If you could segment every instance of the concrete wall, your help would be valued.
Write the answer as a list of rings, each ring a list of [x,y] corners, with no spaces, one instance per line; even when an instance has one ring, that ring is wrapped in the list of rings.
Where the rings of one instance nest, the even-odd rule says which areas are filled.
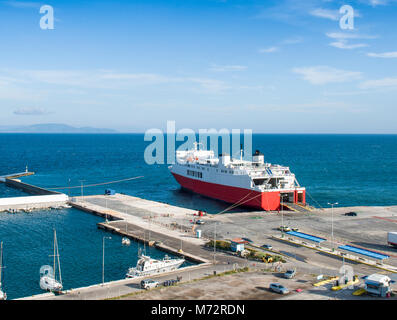
[[[65,204],[68,200],[68,196],[64,194],[56,194],[52,195],[48,195],[36,196],[25,197],[3,198],[0,199],[0,211],[3,211],[11,209],[18,209],[16,210],[25,209],[33,209],[46,208],[52,206],[56,206]]]

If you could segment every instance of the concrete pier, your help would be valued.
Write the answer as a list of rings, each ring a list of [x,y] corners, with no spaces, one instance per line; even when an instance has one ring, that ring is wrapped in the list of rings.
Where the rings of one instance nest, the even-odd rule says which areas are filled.
[[[165,244],[160,241],[156,241],[152,239],[146,238],[136,233],[125,231],[110,223],[98,223],[98,228],[127,237],[135,241],[139,242],[144,243],[149,246],[152,246],[162,251],[170,253],[176,255],[184,257],[186,259],[191,261],[195,263],[211,263],[210,261],[201,257],[179,249],[169,246]],[[132,227],[130,224],[130,229]]]
[[[32,210],[43,209],[53,207],[57,207],[66,205],[68,201],[68,196],[64,194],[55,194],[53,195],[48,195],[36,196],[24,197],[4,198],[0,199],[0,212],[4,211],[21,210]]]
[[[35,173],[26,171],[25,173],[11,174],[0,177],[0,182],[3,182],[7,187],[11,187],[32,195],[34,196],[24,197],[0,198],[0,211],[26,210],[45,209],[43,208],[56,207],[66,205],[70,198],[65,194],[49,190],[22,182],[16,178],[32,175]]]
[[[0,182],[5,182],[6,179],[16,179],[21,177],[30,176],[36,174],[33,172],[29,172],[27,169],[25,172],[19,173],[10,174],[6,175],[0,176]]]

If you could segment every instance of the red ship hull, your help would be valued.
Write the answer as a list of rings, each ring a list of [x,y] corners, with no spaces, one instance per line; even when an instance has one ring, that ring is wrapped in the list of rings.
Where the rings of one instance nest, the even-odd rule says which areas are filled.
[[[211,183],[189,178],[173,173],[173,175],[176,180],[182,187],[195,193],[219,200],[234,204],[237,204],[261,210],[270,211],[280,210],[280,192],[278,191],[260,192],[247,189]],[[298,194],[296,190],[291,190],[294,194],[294,203],[298,203]],[[304,190],[299,202],[305,204],[305,193]]]

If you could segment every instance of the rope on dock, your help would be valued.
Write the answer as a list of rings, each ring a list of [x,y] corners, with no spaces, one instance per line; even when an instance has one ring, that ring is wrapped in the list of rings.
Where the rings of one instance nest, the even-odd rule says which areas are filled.
[[[134,177],[120,180],[107,182],[100,183],[88,185],[84,185],[84,188],[89,187],[99,186],[104,185],[113,184],[128,181],[145,177],[143,176],[136,176],[138,177]],[[61,187],[51,188],[47,188],[45,189],[52,190],[57,190],[68,189],[72,189],[81,188],[81,184],[80,186],[73,186]]]
[[[257,198],[263,194],[259,194],[243,202],[240,202],[243,200],[252,193],[252,191],[238,201],[230,206],[224,210],[220,212],[218,212],[218,214],[222,214],[233,209],[246,203],[256,198]]]

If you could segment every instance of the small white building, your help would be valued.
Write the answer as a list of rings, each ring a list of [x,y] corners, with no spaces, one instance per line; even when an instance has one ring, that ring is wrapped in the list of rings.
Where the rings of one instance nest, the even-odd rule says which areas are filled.
[[[365,289],[368,293],[376,295],[383,297],[386,297],[388,293],[392,291],[390,286],[391,280],[388,276],[380,274],[372,274],[365,279]]]
[[[236,238],[236,239],[231,240],[231,250],[234,252],[239,252],[244,251],[244,244],[247,242],[240,238]]]

